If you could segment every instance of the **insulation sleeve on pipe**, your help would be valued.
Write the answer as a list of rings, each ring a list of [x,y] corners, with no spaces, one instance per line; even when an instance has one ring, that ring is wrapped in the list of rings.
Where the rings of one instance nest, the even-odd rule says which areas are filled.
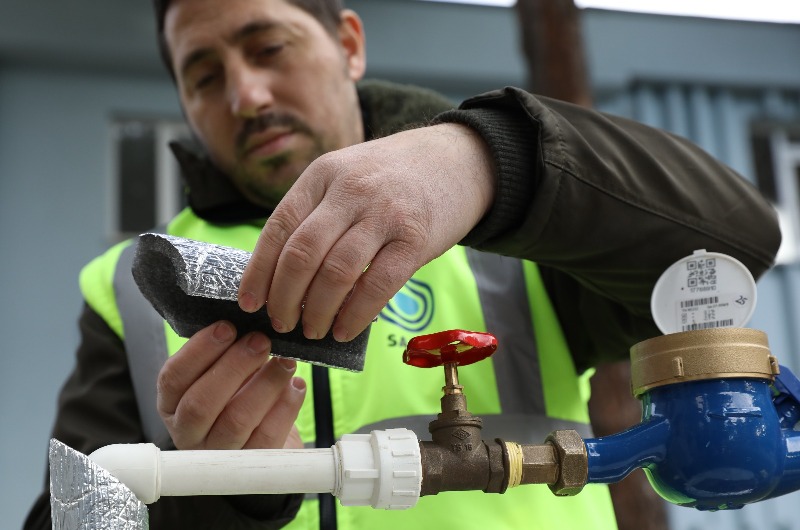
[[[251,256],[249,252],[234,248],[164,234],[146,233],[139,236],[131,271],[136,284],[144,297],[180,337],[190,337],[200,330],[217,321],[226,320],[232,323],[240,336],[252,331],[259,331],[271,338],[273,355],[355,372],[363,371],[370,326],[349,342],[337,342],[330,331],[325,337],[314,340],[305,338],[301,325],[286,333],[278,333],[273,330],[265,307],[254,313],[247,313],[240,309],[237,300],[239,287],[244,270]]]
[[[49,451],[50,485],[52,524],[53,530],[148,530],[148,513],[146,505],[140,500],[121,482],[109,472],[81,453],[55,439],[50,439]]]

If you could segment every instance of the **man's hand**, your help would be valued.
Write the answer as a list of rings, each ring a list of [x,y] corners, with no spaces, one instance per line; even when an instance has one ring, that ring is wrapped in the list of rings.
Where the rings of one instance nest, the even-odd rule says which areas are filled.
[[[250,333],[235,341],[235,327],[228,322],[218,322],[196,333],[178,352],[168,359],[160,372],[158,380],[158,408],[177,449],[303,448],[294,422],[307,392],[303,379],[293,377],[297,365],[292,360],[269,357],[270,340],[263,333]]]
[[[262,232],[240,284],[239,305],[246,311],[256,311],[268,300],[267,309],[276,332],[291,331],[301,318],[306,338],[322,338],[332,326],[335,340],[348,341],[360,333],[421,266],[439,256],[461,240],[490,209],[494,196],[495,176],[488,147],[475,131],[459,124],[443,124],[404,132],[322,155],[306,169],[276,208]]]

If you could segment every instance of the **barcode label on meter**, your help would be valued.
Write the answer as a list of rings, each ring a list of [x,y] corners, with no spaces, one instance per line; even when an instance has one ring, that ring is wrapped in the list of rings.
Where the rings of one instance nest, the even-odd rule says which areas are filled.
[[[676,306],[678,320],[681,331],[685,331],[716,328],[733,326],[735,313],[740,310],[740,306],[747,303],[747,298],[740,295],[728,294],[719,295],[679,300]]]
[[[706,297],[692,300],[680,301],[681,308],[688,308],[697,306],[702,305],[715,304],[719,302],[719,296],[714,296],[712,297]]]
[[[729,327],[733,326],[733,319],[728,319],[722,321],[708,322],[697,324],[685,325],[682,327],[682,331],[691,331],[705,329],[710,329],[724,327]]]

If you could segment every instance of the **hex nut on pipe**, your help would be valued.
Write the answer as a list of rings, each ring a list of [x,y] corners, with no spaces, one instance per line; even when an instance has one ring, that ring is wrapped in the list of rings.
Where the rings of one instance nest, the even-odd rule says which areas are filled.
[[[549,443],[545,443],[540,445],[522,445],[523,458],[522,471],[522,484],[551,484],[555,483],[559,475],[559,462],[554,445]]]
[[[578,494],[588,481],[588,456],[584,442],[578,433],[573,430],[560,430],[552,432],[544,441],[554,446],[558,460],[559,473],[556,482],[548,486],[556,496],[570,496]]]

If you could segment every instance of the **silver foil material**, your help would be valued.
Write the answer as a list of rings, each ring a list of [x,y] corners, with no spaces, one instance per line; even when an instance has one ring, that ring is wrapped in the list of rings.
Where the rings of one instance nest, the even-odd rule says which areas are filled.
[[[160,233],[160,237],[168,241],[180,254],[186,269],[180,272],[177,279],[179,286],[187,295],[224,300],[236,301],[238,296],[238,288],[245,268],[251,256],[249,252],[233,248],[207,243],[201,244],[195,241]]]
[[[138,500],[130,489],[86,456],[55,439],[51,439],[49,449],[52,526],[53,530],[145,530],[149,528],[148,512],[145,504]]]
[[[370,327],[348,342],[337,342],[330,331],[320,339],[311,340],[304,337],[301,325],[286,333],[278,333],[273,330],[265,307],[253,313],[244,312],[238,305],[238,290],[243,273],[251,257],[251,253],[238,249],[164,234],[146,233],[139,236],[131,270],[133,279],[144,297],[180,337],[190,337],[205,327],[222,320],[233,322],[239,336],[255,331],[263,332],[271,339],[273,355],[299,360],[319,365],[358,372],[363,370]]]

